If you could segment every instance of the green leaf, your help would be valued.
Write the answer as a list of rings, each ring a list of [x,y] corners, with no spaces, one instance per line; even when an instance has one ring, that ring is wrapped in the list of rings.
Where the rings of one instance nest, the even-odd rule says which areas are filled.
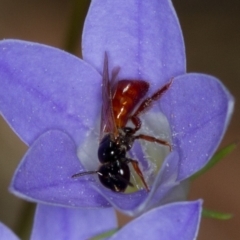
[[[206,209],[203,209],[202,212],[202,216],[208,218],[212,218],[220,220],[228,220],[232,218],[233,216],[232,214],[228,213],[223,213],[210,210]]]
[[[90,239],[91,240],[101,240],[111,236],[117,232],[120,228],[116,228],[111,230],[98,235]]]
[[[237,144],[235,143],[234,143],[227,146],[215,153],[215,154],[210,160],[205,167],[204,167],[199,171],[190,177],[190,180],[194,180],[205,173],[206,172],[212,168],[216,164],[226,156],[229,154],[236,148]]]

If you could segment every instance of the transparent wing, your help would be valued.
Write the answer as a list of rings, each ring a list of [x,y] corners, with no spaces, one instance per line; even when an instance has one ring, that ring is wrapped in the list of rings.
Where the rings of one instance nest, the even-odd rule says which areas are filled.
[[[108,57],[106,52],[105,51],[104,62],[103,72],[102,85],[102,109],[101,116],[100,135],[100,140],[103,138],[104,134],[108,133],[112,133],[115,137],[119,134],[118,133],[115,122],[113,113],[112,98],[113,97],[112,92],[112,82],[110,82],[108,68]],[[116,72],[113,77],[114,79],[112,80],[115,80],[116,76]]]

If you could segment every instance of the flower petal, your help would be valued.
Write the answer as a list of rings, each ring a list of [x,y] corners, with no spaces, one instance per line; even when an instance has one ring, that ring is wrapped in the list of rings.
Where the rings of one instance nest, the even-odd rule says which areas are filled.
[[[108,240],[116,240],[120,239],[122,240],[129,239],[129,235],[132,239],[136,239],[167,240],[191,240],[196,239],[199,227],[200,221],[202,200],[193,202],[183,202],[166,205],[152,210],[142,215],[138,218],[134,220],[124,227]]]
[[[44,132],[52,128],[58,129],[67,132],[72,136],[76,143],[80,144],[87,132],[95,123],[96,119],[99,114],[101,105],[101,76],[90,66],[81,60],[67,53],[57,49],[39,44],[15,40],[0,41],[0,109],[1,113],[6,120],[23,141],[29,145],[39,136]]]
[[[181,201],[186,201],[189,188],[189,181],[185,181],[179,182],[177,179],[179,167],[179,156],[176,151],[172,151],[167,157],[164,162],[155,180],[150,193],[146,202],[144,202],[140,208],[144,210],[151,209],[158,206],[172,202]]]
[[[170,88],[162,98],[160,102],[164,113],[168,119],[171,127],[174,148],[178,151],[180,156],[179,167],[178,180],[182,180],[185,179],[199,170],[205,165],[214,153],[222,138],[232,114],[234,102],[233,98],[224,86],[215,78],[211,76],[200,74],[187,74],[175,78]]]
[[[92,188],[89,180],[81,179],[81,181],[71,178],[72,175],[83,170],[79,160],[76,155],[76,147],[72,139],[66,134],[56,130],[52,130],[42,135],[35,141],[22,160],[14,175],[10,188],[13,193],[28,200],[55,204],[63,206],[82,207],[108,207],[110,206],[106,200]]]
[[[121,66],[120,78],[143,79],[155,85],[153,89],[157,89],[173,77],[185,73],[185,52],[183,39],[181,29],[171,1],[167,0],[151,0],[147,1],[131,0],[108,0],[100,1],[94,0],[91,4],[85,23],[82,42],[83,46],[83,54],[84,60],[91,64],[100,72],[102,72],[102,65],[105,51],[108,53],[110,61],[110,69],[115,66]]]
[[[19,240],[19,238],[7,227],[2,223],[0,221],[0,239],[5,240],[5,239],[8,240]]]
[[[41,239],[50,240],[55,239],[62,240],[67,239],[76,240],[85,239],[89,239],[94,236],[113,229],[117,227],[117,221],[115,213],[112,208],[100,209],[76,209],[59,207],[39,204],[36,211],[33,229],[32,231],[31,240],[43,240]]]

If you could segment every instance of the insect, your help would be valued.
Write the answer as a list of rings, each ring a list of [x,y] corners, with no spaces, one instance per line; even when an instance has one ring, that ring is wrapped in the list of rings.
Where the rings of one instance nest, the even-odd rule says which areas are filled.
[[[72,176],[74,178],[91,174],[98,174],[99,180],[105,187],[110,189],[115,192],[124,192],[127,186],[134,186],[130,181],[130,170],[128,164],[132,164],[133,168],[139,176],[146,190],[149,191],[149,189],[142,173],[138,165],[138,162],[126,156],[128,151],[132,148],[133,144],[136,139],[142,139],[147,141],[154,142],[167,146],[171,149],[171,145],[166,141],[148,135],[140,134],[136,134],[141,127],[141,122],[139,115],[146,111],[151,107],[153,102],[157,100],[167,91],[171,84],[172,80],[167,84],[157,91],[150,97],[143,99],[148,91],[149,89],[149,83],[141,80],[120,80],[115,82],[116,77],[120,69],[115,67],[111,79],[109,78],[108,63],[108,57],[106,53],[105,54],[103,71],[102,90],[102,100],[103,100],[101,116],[100,137],[100,142],[98,150],[98,158],[101,164],[98,170],[77,173]],[[128,127],[127,125],[128,121],[132,121],[134,127]]]

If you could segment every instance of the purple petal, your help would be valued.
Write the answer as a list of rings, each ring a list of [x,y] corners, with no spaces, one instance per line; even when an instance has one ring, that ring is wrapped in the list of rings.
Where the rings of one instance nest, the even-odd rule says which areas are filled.
[[[146,202],[139,208],[143,208],[145,212],[148,209],[165,204],[172,202],[181,201],[186,201],[189,188],[189,181],[180,182],[177,180],[179,168],[179,156],[177,152],[173,151],[168,155],[163,164],[160,171],[156,177],[154,184]]]
[[[196,239],[200,223],[201,209],[202,202],[200,200],[193,202],[183,202],[166,205],[152,210],[134,220],[124,227],[108,240],[116,240],[120,239],[123,240],[128,239],[131,235],[131,239],[152,240],[191,240]]]
[[[22,160],[14,175],[10,188],[13,193],[28,200],[56,204],[63,206],[84,207],[110,207],[107,201],[91,187],[91,181],[84,179],[75,179],[71,178],[72,175],[83,170],[79,160],[76,154],[76,147],[72,139],[64,133],[56,130],[52,130],[42,135],[35,141]]]
[[[170,0],[152,0],[148,1],[130,0],[108,0],[100,1],[94,0],[91,4],[85,23],[83,34],[83,52],[84,60],[88,62],[100,72],[102,72],[102,64],[105,50],[108,53],[110,61],[110,69],[115,66],[121,66],[120,78],[141,79],[146,80],[155,85],[153,89],[157,89],[173,77],[185,73],[185,52],[182,34],[178,20]]]
[[[52,206],[45,205],[39,204],[37,208],[34,223],[31,240],[43,240],[41,239],[50,240],[55,239],[59,240],[70,239],[72,240],[89,239],[94,236],[113,229],[117,227],[117,222],[115,213],[112,208],[102,209],[75,209]]]
[[[222,138],[231,116],[233,109],[234,101],[232,97],[225,87],[215,78],[207,75],[199,74],[187,74],[175,78],[170,88],[161,100],[161,104],[163,112],[169,120],[172,132],[174,148],[179,152],[180,161],[179,162],[179,171],[178,180],[183,180],[202,168],[208,161],[214,153]]]
[[[2,115],[13,129],[25,143],[30,144],[39,136],[44,132],[53,128],[68,132],[79,145],[85,137],[86,133],[94,124],[99,113],[101,104],[99,100],[101,97],[101,76],[90,66],[81,60],[63,51],[50,47],[34,43],[14,40],[0,41],[0,110]]]
[[[10,229],[0,222],[0,239],[3,240],[19,240],[19,239]]]

